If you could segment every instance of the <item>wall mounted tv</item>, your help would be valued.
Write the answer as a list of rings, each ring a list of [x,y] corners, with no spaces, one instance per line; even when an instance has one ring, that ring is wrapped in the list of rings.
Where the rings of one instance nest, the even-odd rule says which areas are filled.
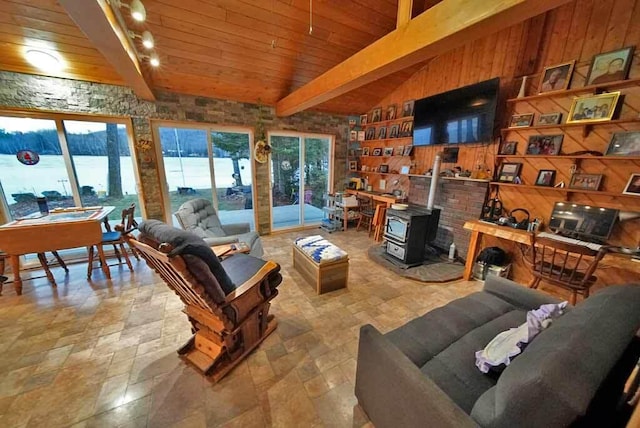
[[[499,86],[499,77],[415,101],[414,117],[413,146],[425,145],[444,144],[483,143],[492,141]]]

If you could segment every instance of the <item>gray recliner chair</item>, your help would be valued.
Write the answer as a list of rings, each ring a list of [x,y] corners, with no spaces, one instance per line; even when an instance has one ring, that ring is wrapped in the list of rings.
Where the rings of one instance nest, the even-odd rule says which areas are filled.
[[[198,198],[185,202],[174,214],[183,229],[191,232],[202,238],[209,246],[221,245],[238,242],[245,242],[251,247],[250,255],[261,258],[263,255],[263,249],[260,238],[257,232],[250,231],[250,227],[249,223],[221,224],[212,202],[206,199]]]

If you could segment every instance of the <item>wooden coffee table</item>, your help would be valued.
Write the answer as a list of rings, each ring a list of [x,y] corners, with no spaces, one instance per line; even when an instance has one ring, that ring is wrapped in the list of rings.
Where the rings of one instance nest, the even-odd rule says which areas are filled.
[[[211,247],[214,252],[219,258],[226,257],[234,254],[241,253],[249,253],[251,249],[247,243],[243,242],[237,242],[239,243],[234,243],[215,246]]]

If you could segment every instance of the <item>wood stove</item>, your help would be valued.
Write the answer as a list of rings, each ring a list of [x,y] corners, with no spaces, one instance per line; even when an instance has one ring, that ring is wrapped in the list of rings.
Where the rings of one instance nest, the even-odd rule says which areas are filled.
[[[405,210],[387,209],[385,231],[384,236],[387,243],[386,253],[404,264],[409,266],[422,264],[424,260],[425,245],[435,239],[437,231],[440,213],[440,209],[429,209],[422,206],[415,205],[411,205]]]

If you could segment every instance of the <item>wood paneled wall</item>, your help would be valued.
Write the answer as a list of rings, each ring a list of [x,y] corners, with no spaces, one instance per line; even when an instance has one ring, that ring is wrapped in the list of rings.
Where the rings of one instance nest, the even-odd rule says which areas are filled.
[[[632,45],[640,47],[640,0],[579,0],[481,39],[432,60],[380,103],[384,111],[387,105],[425,97],[495,77],[501,77],[501,90],[498,111],[497,127],[505,128],[512,113],[533,112],[537,114],[561,111],[565,120],[574,94],[548,99],[537,99],[527,103],[507,103],[506,99],[516,97],[523,76],[530,76],[527,95],[536,94],[543,67],[573,60],[577,62],[570,88],[582,87],[594,54]],[[551,189],[529,189],[514,187],[502,187],[499,194],[506,208],[525,207],[535,217],[541,218],[546,223],[554,202],[563,200],[640,212],[640,197],[590,194],[569,194]],[[509,139],[520,141],[517,153],[524,153],[527,135],[565,133],[564,153],[582,150],[605,151],[611,134],[623,130],[640,130],[640,122],[597,126],[585,137],[581,128],[509,131]],[[640,173],[640,162],[633,160],[610,161],[596,160],[582,160],[578,166],[585,172],[605,174],[602,190],[621,193],[632,172]],[[458,165],[464,169],[495,168],[497,150],[501,139],[497,136],[494,141],[476,145],[461,145]],[[569,182],[572,160],[548,159],[513,159],[524,162],[522,176],[525,184],[533,184],[540,168],[556,169],[558,173],[557,181]],[[637,279],[640,272],[640,263],[604,263],[601,285]],[[611,242],[628,246],[640,245],[640,220],[630,220],[616,225]],[[625,95],[620,117],[626,119],[637,119],[640,108],[640,86],[619,89]],[[443,146],[414,148],[413,161],[418,173],[430,168],[435,155]],[[515,256],[514,278],[522,283],[529,278],[527,270]],[[487,239],[485,245],[501,245],[518,257],[518,249],[503,241]],[[636,53],[630,74],[631,78],[640,76],[640,57]],[[445,164],[442,168],[453,168],[452,164]],[[371,181],[376,184],[376,176],[371,176]]]

